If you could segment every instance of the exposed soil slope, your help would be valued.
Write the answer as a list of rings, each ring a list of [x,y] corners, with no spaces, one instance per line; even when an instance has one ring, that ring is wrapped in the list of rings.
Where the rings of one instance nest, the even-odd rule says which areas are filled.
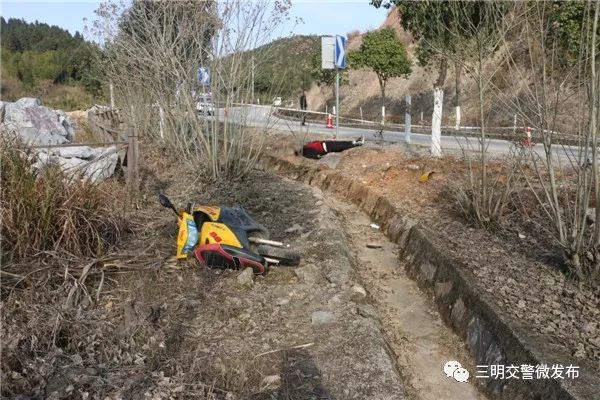
[[[397,208],[416,219],[435,233],[434,240],[464,262],[465,266],[478,278],[481,291],[492,295],[508,319],[526,324],[534,336],[558,346],[573,357],[573,362],[600,371],[600,291],[570,279],[561,270],[560,250],[552,244],[551,239],[535,220],[534,208],[529,220],[520,219],[518,212],[506,217],[507,225],[497,230],[478,229],[466,222],[458,212],[450,189],[465,178],[465,164],[452,158],[433,159],[417,151],[409,155],[389,144],[385,149],[378,147],[357,148],[344,152],[337,169],[371,187],[391,200]],[[288,139],[282,137],[280,150],[281,154],[292,154]],[[428,183],[419,183],[419,176],[426,171],[435,171]],[[296,163],[314,163],[289,155],[289,159]],[[524,202],[523,207],[531,206]]]

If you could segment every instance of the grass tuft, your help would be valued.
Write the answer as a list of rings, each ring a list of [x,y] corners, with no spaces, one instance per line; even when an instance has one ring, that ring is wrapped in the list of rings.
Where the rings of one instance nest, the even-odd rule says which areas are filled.
[[[70,177],[63,173],[58,166],[51,165],[39,170],[31,168],[36,156],[18,147],[16,140],[2,138],[0,142],[0,158],[1,168],[0,193],[1,239],[0,248],[3,261],[19,260],[41,252],[50,251],[85,257],[94,257],[100,255],[116,242],[121,235],[124,226],[123,219],[117,211],[116,203],[124,196],[118,196],[119,187],[114,183],[109,181],[97,184],[81,181],[77,176]]]

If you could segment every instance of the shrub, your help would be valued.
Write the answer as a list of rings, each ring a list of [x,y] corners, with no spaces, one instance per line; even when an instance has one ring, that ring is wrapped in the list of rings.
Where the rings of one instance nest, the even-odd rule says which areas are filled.
[[[116,194],[120,188],[108,187],[117,184],[112,182],[97,184],[82,181],[76,177],[68,177],[56,166],[48,166],[39,170],[32,168],[35,157],[28,152],[18,148],[15,141],[0,138],[1,179],[0,183],[1,231],[2,240],[0,246],[3,261],[15,260],[27,257],[45,251],[66,252],[76,256],[98,256],[120,237],[124,225],[121,216],[115,213],[115,199],[120,198]]]

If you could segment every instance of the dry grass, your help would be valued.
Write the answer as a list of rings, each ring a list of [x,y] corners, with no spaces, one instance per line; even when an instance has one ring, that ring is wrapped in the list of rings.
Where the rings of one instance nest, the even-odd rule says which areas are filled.
[[[0,201],[2,222],[1,227],[2,239],[1,248],[3,261],[18,260],[43,252],[51,251],[85,257],[93,257],[101,254],[117,241],[121,235],[124,224],[117,210],[120,189],[116,184],[109,182],[97,185],[82,181],[77,177],[66,177],[57,166],[49,166],[41,170],[32,169],[33,155],[16,147],[16,142],[4,139],[0,143],[0,158],[2,162]]]
[[[50,81],[38,81],[34,87],[26,87],[21,81],[14,77],[10,76],[2,69],[1,74],[2,78],[0,84],[0,94],[3,101],[15,101],[23,97],[36,97],[42,100],[43,104],[50,108],[68,111],[80,109],[87,109],[96,102],[100,102],[102,99],[96,99],[91,95],[86,92],[85,88],[79,85],[54,84]]]
[[[119,398],[153,398],[206,399],[224,398],[228,392],[249,393],[246,367],[226,360],[219,364],[206,354],[206,341],[193,336],[196,324],[212,326],[231,317],[232,309],[223,304],[221,295],[211,293],[219,279],[209,271],[193,268],[195,262],[175,263],[172,257],[177,226],[174,218],[156,202],[155,192],[165,190],[191,171],[165,157],[165,148],[152,147],[142,151],[144,158],[139,209],[127,209],[124,214],[130,221],[127,225],[134,234],[128,234],[113,251],[90,257],[73,256],[57,246],[43,252],[43,257],[28,257],[3,264],[1,271],[0,333],[2,345],[0,363],[1,396],[8,398],[25,395],[35,398],[86,398],[90,399]],[[111,216],[100,201],[110,188],[112,199],[117,188],[106,183],[96,187],[66,189],[66,183],[54,182],[60,190],[72,190],[58,199],[73,199],[54,208],[65,219],[80,211],[61,210],[85,195],[96,194],[98,208],[94,215],[97,221],[102,216]],[[21,154],[2,146],[2,207],[5,214],[6,162],[6,153],[15,157],[11,169],[29,163]],[[37,184],[57,196],[44,182],[40,180]],[[39,211],[30,211],[30,218],[39,218]],[[3,219],[2,234],[6,239],[5,229],[8,221]],[[22,201],[12,212],[30,203]],[[31,203],[46,199],[39,194]],[[11,248],[6,241],[2,244],[7,250]]]
[[[67,111],[82,109],[87,109],[92,105],[99,100],[87,93],[84,88],[78,85],[52,85],[46,89],[36,88],[35,93],[36,96],[41,98],[45,105],[51,108]]]

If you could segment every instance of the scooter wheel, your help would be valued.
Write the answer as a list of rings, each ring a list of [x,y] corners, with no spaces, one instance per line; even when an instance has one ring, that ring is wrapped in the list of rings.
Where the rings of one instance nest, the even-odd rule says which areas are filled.
[[[266,245],[259,245],[257,248],[257,252],[262,256],[275,259],[279,261],[279,265],[288,266],[295,266],[299,265],[301,258],[301,254],[298,252],[290,249],[284,248],[275,247]]]

